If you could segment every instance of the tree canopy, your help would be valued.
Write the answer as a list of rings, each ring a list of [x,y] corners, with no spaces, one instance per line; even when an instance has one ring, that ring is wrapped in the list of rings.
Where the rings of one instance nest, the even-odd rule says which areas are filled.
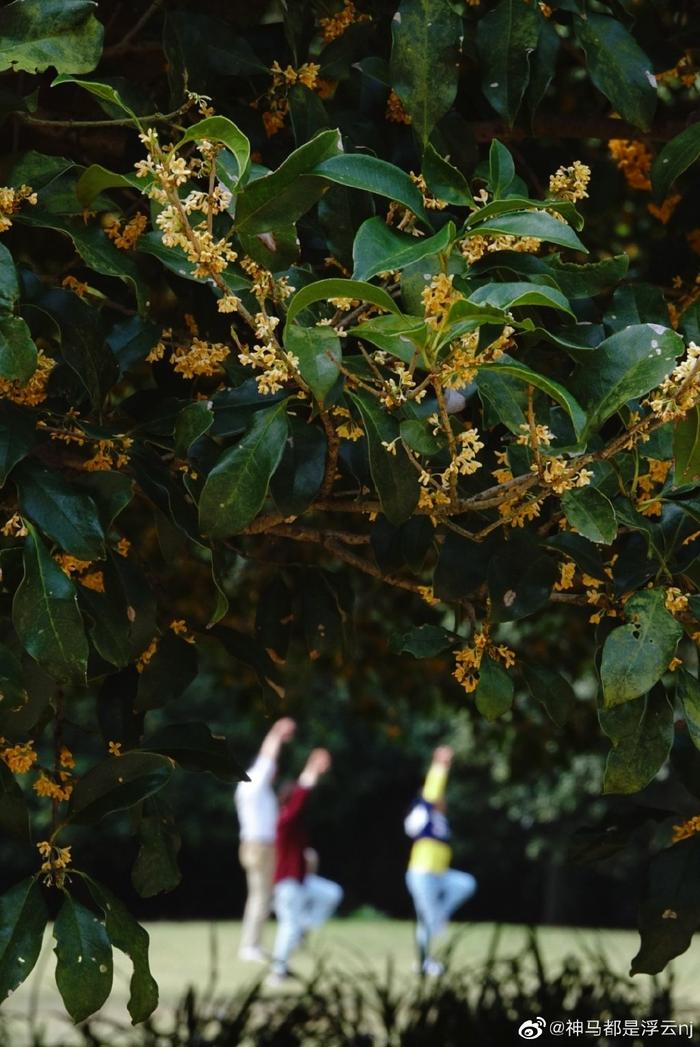
[[[560,0],[406,0],[374,3],[292,0],[249,6],[218,3],[15,0],[0,10],[1,113],[12,142],[0,189],[0,390],[1,567],[0,822],[36,858],[35,870],[0,899],[0,1000],[21,984],[36,962],[53,894],[62,898],[55,926],[58,989],[76,1022],[98,1009],[111,991],[112,946],[130,954],[134,968],[129,1013],[141,1022],[158,1002],[143,931],[119,900],[80,866],[81,831],[128,809],[142,828],[134,881],[146,897],[172,885],[176,835],[158,797],[178,767],[235,782],[242,773],[230,740],[214,734],[182,696],[211,647],[255,673],[269,710],[285,708],[287,650],[301,644],[312,662],[352,653],[353,591],[368,584],[397,591],[408,627],[385,626],[396,659],[447,657],[463,703],[486,720],[507,719],[522,694],[561,726],[573,708],[579,663],[563,663],[560,636],[539,626],[555,606],[562,628],[582,635],[601,690],[585,707],[610,742],[604,791],[630,795],[643,789],[669,760],[697,796],[700,698],[695,647],[700,637],[700,283],[700,215],[692,188],[700,149],[698,43],[691,5]],[[688,946],[700,919],[698,818],[668,832],[654,860],[633,970],[653,973]]]

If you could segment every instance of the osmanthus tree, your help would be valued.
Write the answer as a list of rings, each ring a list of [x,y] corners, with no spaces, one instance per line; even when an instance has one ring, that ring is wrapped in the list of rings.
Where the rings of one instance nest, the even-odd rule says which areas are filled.
[[[299,625],[312,659],[332,649],[352,613],[352,577],[362,575],[398,589],[415,608],[415,625],[394,647],[418,658],[452,651],[454,675],[479,716],[508,717],[517,689],[525,689],[560,723],[575,696],[557,658],[557,636],[544,638],[545,658],[507,644],[503,633],[555,603],[575,621],[586,620],[600,682],[599,723],[611,744],[604,789],[628,795],[649,784],[673,750],[677,770],[697,796],[700,694],[692,645],[700,634],[700,364],[695,201],[683,195],[700,148],[692,4],[409,0],[400,3],[282,2],[243,14],[213,3],[97,4],[81,0],[15,0],[0,11],[0,60],[8,72],[0,100],[13,149],[0,188],[0,434],[2,591],[0,821],[34,859],[35,870],[0,899],[0,998],[6,998],[33,970],[54,894],[57,985],[75,1021],[95,1012],[111,992],[113,945],[134,961],[129,1013],[142,1021],[158,1002],[144,932],[118,899],[80,867],[80,835],[114,812],[131,809],[141,837],[133,882],[145,897],[172,886],[176,834],[158,795],[178,767],[235,782],[241,774],[228,744],[176,701],[197,674],[198,652],[213,643],[257,671],[271,709],[283,707],[287,643]],[[675,827],[653,862],[634,971],[654,972],[687,947],[700,918],[698,818]],[[246,623],[248,562],[269,581]],[[582,215],[591,219],[590,255]]]

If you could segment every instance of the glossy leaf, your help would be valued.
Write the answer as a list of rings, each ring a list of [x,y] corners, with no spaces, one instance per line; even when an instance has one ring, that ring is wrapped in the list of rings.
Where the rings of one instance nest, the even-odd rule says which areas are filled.
[[[147,930],[140,926],[121,901],[104,886],[86,875],[85,880],[94,901],[103,911],[106,931],[111,944],[129,957],[132,963],[133,971],[130,983],[130,997],[127,1005],[133,1024],[145,1021],[155,1009],[158,1003],[158,987],[151,973],[149,963],[149,936]]]
[[[326,326],[306,327],[291,325],[285,330],[285,350],[299,360],[299,371],[319,404],[323,406],[328,395],[339,377],[342,354],[340,339],[331,328]]]
[[[40,952],[44,933],[49,914],[38,878],[31,877],[15,885],[0,897],[0,1003],[19,987],[33,970]]]
[[[213,538],[224,538],[242,531],[256,517],[264,502],[271,477],[280,462],[288,429],[286,404],[283,402],[256,412],[245,436],[232,448],[224,452],[208,476],[200,497],[199,514],[201,528]]]
[[[514,694],[514,684],[508,673],[500,663],[488,655],[483,656],[479,670],[479,680],[475,694],[475,702],[478,710],[487,720],[492,721],[500,717],[511,708]]]
[[[325,475],[327,451],[327,439],[324,431],[318,427],[295,418],[290,418],[290,426],[280,464],[271,481],[270,490],[277,508],[286,515],[294,516],[301,515],[312,503],[319,492]]]
[[[208,117],[190,126],[177,144],[178,149],[188,142],[206,140],[221,143],[228,149],[235,158],[238,166],[238,179],[239,183],[245,173],[250,159],[250,143],[246,135],[228,118],[216,115]]]
[[[577,436],[583,432],[586,424],[586,417],[580,405],[572,394],[557,382],[536,372],[525,365],[504,356],[496,364],[483,364],[480,370],[490,371],[496,374],[509,375],[537,388],[548,395],[566,411],[570,418]]]
[[[563,294],[555,288],[547,285],[527,282],[515,282],[513,283],[495,283],[483,285],[470,295],[469,300],[477,304],[493,306],[504,309],[509,309],[521,306],[531,306],[552,308],[569,313],[573,317],[569,303]]]
[[[4,485],[8,475],[17,463],[23,459],[32,450],[38,439],[33,417],[29,410],[18,406],[7,400],[1,400],[0,405],[0,486]]]
[[[418,659],[434,657],[450,649],[455,643],[455,637],[442,627],[429,624],[425,624],[420,626],[416,626],[403,635],[393,638],[392,647],[397,653],[407,653]]]
[[[353,258],[354,264],[353,279],[363,281],[369,280],[378,273],[401,269],[425,257],[447,251],[456,237],[456,230],[454,224],[449,222],[434,236],[419,239],[394,231],[388,227],[384,219],[377,216],[366,221],[360,226],[353,244]]]
[[[383,289],[362,281],[338,278],[317,281],[302,288],[291,298],[287,311],[286,330],[288,330],[294,319],[304,310],[314,303],[332,298],[356,298],[378,306],[382,309],[399,314],[400,310],[392,297]]]
[[[56,941],[56,983],[67,1011],[75,1023],[82,1021],[100,1008],[111,992],[113,974],[112,947],[103,922],[90,910],[66,893],[53,927],[53,934]]]
[[[534,4],[524,4],[517,0],[502,0],[478,21],[476,43],[481,65],[483,93],[495,111],[512,126],[518,113],[530,78],[530,55],[537,46],[539,12]]]
[[[429,225],[420,192],[405,172],[387,161],[368,155],[356,153],[336,155],[316,166],[313,173],[334,183],[376,194],[402,204]]]
[[[561,503],[568,521],[574,530],[591,541],[608,545],[613,542],[617,534],[617,523],[613,506],[609,499],[599,490],[591,486],[569,490],[563,495]]]
[[[480,235],[508,235],[522,237],[532,237],[578,251],[587,252],[587,249],[570,226],[541,211],[533,209],[531,210],[515,210],[511,212],[482,217],[478,224],[471,224],[465,231],[465,237]],[[480,217],[478,211],[473,219]],[[502,203],[508,204],[509,200]]]
[[[681,704],[689,735],[696,748],[700,749],[700,683],[697,678],[681,666],[677,671],[676,679],[677,697]]]
[[[102,51],[103,27],[95,15],[95,5],[89,0],[15,0],[0,11],[0,68],[31,73],[42,72],[51,66],[61,73],[84,73],[95,69]]]
[[[65,552],[82,560],[90,561],[103,559],[105,554],[105,540],[96,505],[90,496],[73,488],[58,473],[33,462],[26,462],[14,471],[13,477],[17,485],[21,512],[38,526],[43,533],[58,543]]]
[[[171,777],[174,764],[167,757],[145,752],[130,751],[121,756],[107,757],[77,780],[71,798],[68,818],[72,823],[87,825],[95,824],[107,815],[133,806],[161,789]]]
[[[585,18],[575,18],[576,37],[586,54],[587,68],[592,81],[599,91],[606,96],[623,119],[645,131],[649,128],[656,108],[657,92],[652,63],[620,21],[609,16],[588,11]]]
[[[82,682],[86,677],[88,646],[73,584],[63,571],[52,560],[33,526],[28,523],[23,555],[24,575],[14,597],[12,614],[13,622],[19,638],[27,652],[57,681]]]
[[[672,330],[649,323],[627,327],[606,339],[594,350],[587,352],[571,383],[573,391],[588,413],[586,432],[595,432],[604,421],[630,400],[641,397],[661,382],[673,367],[676,359],[684,350],[683,339]]]
[[[6,379],[17,382],[21,385],[25,384],[34,372],[36,368],[37,358],[37,349],[32,339],[26,322],[19,316],[6,315],[0,317],[0,377]]]
[[[422,144],[426,143],[434,126],[452,105],[457,92],[459,57],[463,27],[462,19],[450,5],[438,0],[402,0],[392,22],[391,81],[394,89],[406,107]]]
[[[177,857],[180,847],[180,839],[171,817],[159,804],[157,800],[149,800],[144,807],[144,812],[139,825],[140,847],[132,871],[132,882],[140,897],[149,898],[163,892],[171,891],[180,884],[181,874],[178,866]]]
[[[17,271],[11,253],[5,245],[0,242],[0,310],[4,313],[11,313],[19,301],[20,291]]]
[[[697,483],[700,479],[700,408],[696,405],[689,410],[687,414],[676,422],[674,430],[673,452],[674,462],[674,481],[676,486]]]
[[[658,199],[663,199],[668,193],[671,187],[678,177],[694,163],[700,155],[700,121],[690,125],[663,146],[660,152],[653,162],[651,173],[651,180],[654,193]]]
[[[606,709],[639,697],[649,691],[665,672],[683,632],[682,627],[665,608],[663,591],[659,589],[648,589],[634,594],[625,605],[625,615],[628,624],[614,628],[605,641],[600,672]]]
[[[399,429],[396,420],[385,412],[375,399],[363,391],[358,391],[349,395],[360,412],[367,437],[370,468],[383,511],[391,523],[400,524],[410,516],[418,501],[419,493],[417,474],[399,440]],[[394,453],[387,449],[386,445],[394,443]]]
[[[473,197],[466,178],[459,169],[439,154],[429,142],[424,150],[422,172],[429,190],[437,198],[457,206],[468,207],[475,207]]]
[[[0,832],[27,844],[31,843],[29,820],[29,812],[22,788],[4,761],[0,761]]]
[[[601,727],[612,743],[606,763],[603,787],[603,793],[630,794],[639,791],[651,782],[667,759],[673,742],[674,731],[672,706],[663,687],[658,683],[648,694],[608,709],[602,708],[599,713]]]

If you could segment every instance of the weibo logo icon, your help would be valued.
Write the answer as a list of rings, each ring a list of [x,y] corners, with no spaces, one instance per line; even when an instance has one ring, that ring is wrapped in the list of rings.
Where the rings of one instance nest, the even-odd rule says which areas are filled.
[[[522,1022],[518,1029],[518,1035],[522,1038],[528,1040],[534,1040],[540,1037],[546,1027],[546,1020],[542,1016]]]

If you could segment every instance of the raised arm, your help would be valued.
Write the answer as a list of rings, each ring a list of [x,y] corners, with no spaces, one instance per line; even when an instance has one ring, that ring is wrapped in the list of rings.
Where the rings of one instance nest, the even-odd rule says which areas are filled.
[[[434,750],[431,765],[426,776],[421,795],[429,803],[436,803],[443,799],[450,768],[454,754],[453,749],[448,746],[439,746]]]
[[[254,789],[261,786],[269,785],[274,777],[281,747],[293,737],[296,729],[296,722],[290,718],[283,718],[275,722],[266,735],[256,758],[248,773],[250,781],[246,785]]]

